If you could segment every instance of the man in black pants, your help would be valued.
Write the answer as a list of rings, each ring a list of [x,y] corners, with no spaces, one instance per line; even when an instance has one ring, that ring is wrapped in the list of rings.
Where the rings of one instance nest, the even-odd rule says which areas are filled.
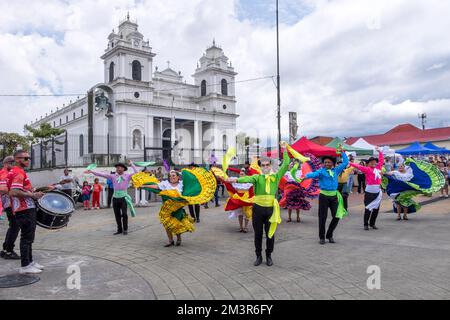
[[[130,159],[129,164],[132,168],[133,173],[125,173],[129,169],[124,163],[118,163],[115,165],[116,171],[114,174],[108,174],[89,170],[84,173],[94,174],[96,176],[112,180],[114,190],[113,199],[113,212],[114,210],[117,226],[117,231],[113,235],[121,235],[119,234],[128,235],[128,220],[127,207],[129,206],[134,215],[134,209],[132,204],[132,200],[127,191],[131,179],[134,174],[138,172],[136,167]]]
[[[33,260],[32,251],[32,244],[34,241],[36,225],[36,208],[35,201],[44,195],[40,192],[33,192],[32,186],[24,170],[29,165],[30,157],[26,151],[19,150],[14,155],[16,166],[9,171],[7,179],[7,184],[10,190],[9,193],[12,199],[12,210],[15,215],[16,221],[21,231],[20,245],[21,263],[20,274],[36,274],[41,273],[44,267]]]
[[[270,231],[272,224],[270,220],[272,216],[276,217],[279,212],[279,205],[275,196],[278,191],[278,186],[281,179],[288,170],[290,159],[286,150],[283,156],[283,162],[277,173],[272,173],[272,168],[270,160],[266,159],[261,161],[261,168],[262,174],[237,178],[229,178],[226,182],[235,183],[233,182],[244,183],[252,183],[254,187],[254,191],[255,195],[254,199],[252,220],[255,236],[255,249],[256,257],[255,266],[259,266],[262,262],[262,249],[263,233],[266,232],[266,264],[271,267],[273,263],[271,255],[274,249],[274,235]],[[273,222],[275,227],[277,222]]]
[[[194,219],[196,223],[200,223],[200,217],[199,219],[200,213],[200,204],[196,204],[194,205],[190,205],[188,206],[190,215]]]
[[[338,193],[338,177],[347,166],[349,163],[347,155],[341,150],[343,161],[344,162],[335,168],[336,158],[327,156],[322,158],[324,167],[323,167],[316,171],[309,173],[305,176],[305,179],[313,178],[318,179],[320,190],[321,188],[319,199],[319,210],[318,214],[319,218],[319,236],[321,245],[325,245],[325,239],[328,239],[330,243],[335,243],[333,236],[334,231],[339,221],[336,215],[339,205],[339,199],[341,199],[343,207],[343,200]],[[327,215],[328,217],[328,207],[331,210],[332,220],[326,233],[325,234]]]
[[[9,189],[7,183],[7,178],[9,171],[13,168],[14,157],[8,155],[3,161],[3,168],[0,172],[0,190],[1,200],[3,208],[3,212],[7,215],[9,226],[5,237],[5,241],[3,244],[3,249],[0,253],[0,256],[5,259],[10,259],[17,260],[21,258],[14,250],[15,242],[18,236],[20,229],[15,217],[12,211],[11,207],[11,203],[9,195]]]

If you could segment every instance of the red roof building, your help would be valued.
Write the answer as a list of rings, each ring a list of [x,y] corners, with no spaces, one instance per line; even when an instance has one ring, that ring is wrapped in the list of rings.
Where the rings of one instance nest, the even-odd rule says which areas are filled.
[[[412,143],[417,142],[422,143],[431,142],[441,147],[450,147],[450,127],[447,127],[422,130],[410,124],[403,124],[397,126],[383,134],[363,136],[361,137],[352,137],[347,139],[346,143],[350,145],[354,143],[360,138],[362,138],[372,145],[383,146],[387,145],[393,147],[401,147],[409,145]]]
[[[308,140],[310,140],[310,141],[320,145],[324,146],[331,142],[334,138],[334,137],[321,136],[317,136]]]

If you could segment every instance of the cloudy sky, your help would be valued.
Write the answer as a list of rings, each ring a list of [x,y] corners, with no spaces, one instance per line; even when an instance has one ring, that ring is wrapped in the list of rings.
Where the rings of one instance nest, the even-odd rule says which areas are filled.
[[[450,122],[450,21],[450,1],[434,0],[280,0],[282,120],[283,129],[287,134],[287,115],[290,110],[298,112],[301,135],[319,135],[350,136],[384,132],[396,124],[408,122],[419,125],[418,113],[427,112],[429,127],[449,126]],[[214,37],[239,73],[237,81],[276,74],[275,27],[275,0],[32,0],[11,1],[0,1],[0,94],[59,94],[84,93],[93,85],[103,81],[103,65],[100,58],[107,44],[107,36],[129,10],[132,20],[137,19],[141,31],[150,41],[156,55],[155,66],[165,67],[167,59],[171,61],[171,67],[182,72],[188,82],[193,82],[191,77],[197,62]],[[271,79],[237,84],[238,112],[241,116],[237,123],[240,130],[276,128],[276,89]],[[0,97],[0,131],[21,132],[24,124],[70,102],[71,97],[58,98]]]

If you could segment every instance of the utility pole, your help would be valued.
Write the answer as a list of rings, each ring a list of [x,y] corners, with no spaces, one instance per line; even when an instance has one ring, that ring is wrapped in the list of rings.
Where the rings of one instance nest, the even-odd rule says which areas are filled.
[[[277,111],[278,133],[278,142],[279,158],[280,162],[282,160],[281,139],[281,105],[280,84],[280,66],[279,45],[279,0],[276,0],[276,22],[277,44]]]
[[[423,114],[418,114],[418,118],[421,119],[422,125],[422,130],[425,130],[425,126],[427,117],[427,114],[425,113],[421,113]]]

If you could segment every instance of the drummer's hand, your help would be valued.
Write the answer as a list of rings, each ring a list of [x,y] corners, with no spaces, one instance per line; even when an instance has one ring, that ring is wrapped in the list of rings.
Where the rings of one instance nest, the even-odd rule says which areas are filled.
[[[44,193],[40,192],[34,192],[32,196],[33,198],[37,200],[38,199],[42,198],[44,195]]]

